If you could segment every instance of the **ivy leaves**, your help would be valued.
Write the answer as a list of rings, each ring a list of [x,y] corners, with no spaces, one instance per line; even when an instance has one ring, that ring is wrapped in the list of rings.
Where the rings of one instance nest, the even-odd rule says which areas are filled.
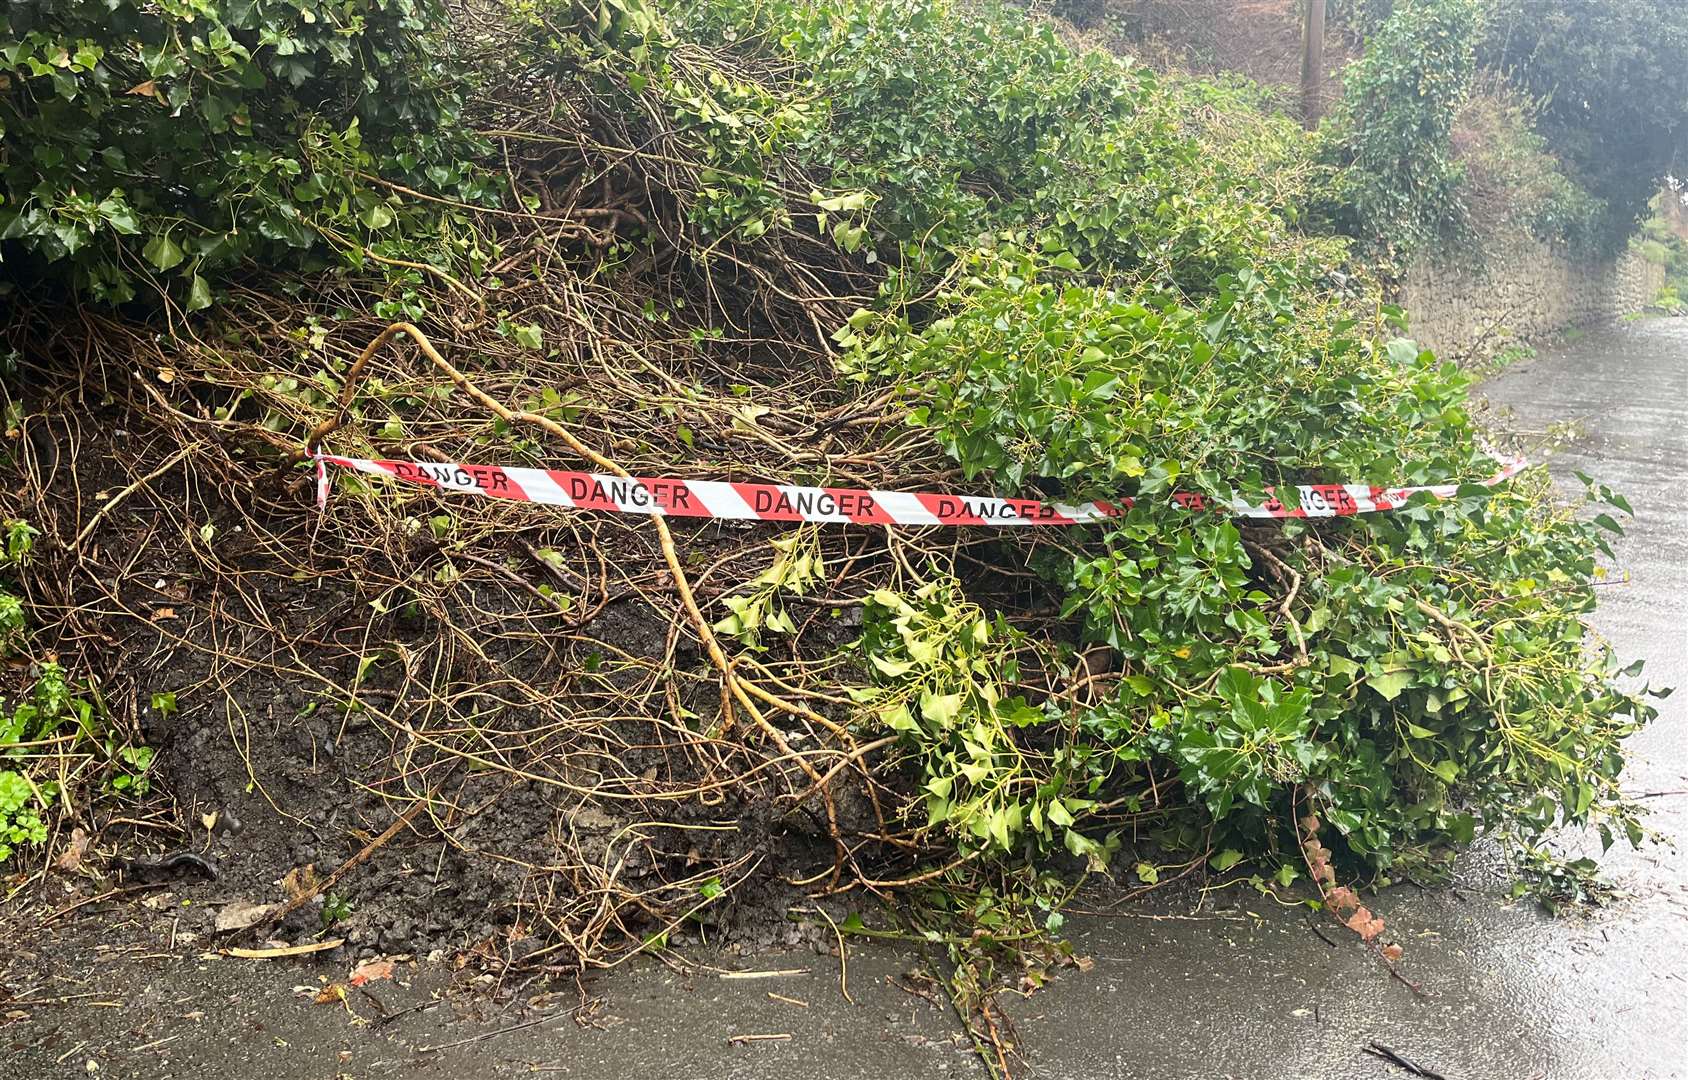
[[[466,76],[429,28],[446,22],[431,0],[317,0],[278,7],[249,0],[202,0],[192,4],[89,6],[68,0],[31,0],[9,6],[0,19],[0,252],[21,268],[23,254],[78,291],[113,304],[161,289],[192,310],[212,304],[215,278],[243,263],[287,267],[336,249],[357,258],[366,243],[413,262],[439,259],[429,225],[440,217],[437,206],[398,207],[365,179],[378,172],[415,188],[473,202],[496,196],[496,186],[462,163],[476,158],[482,143],[456,122],[461,106],[457,88]]]
[[[1450,134],[1455,114],[1474,78],[1480,11],[1478,0],[1421,0],[1398,6],[1368,42],[1365,56],[1346,71],[1343,104],[1328,135],[1330,149],[1342,169],[1334,202],[1343,204],[1344,230],[1401,260],[1438,238],[1458,235],[1466,226],[1466,213],[1458,194],[1459,166],[1453,161]]]
[[[181,263],[185,257],[184,251],[166,234],[157,235],[151,238],[143,249],[142,255],[160,272],[168,271]]]
[[[1164,499],[1177,487],[1228,500],[1238,495],[1259,499],[1267,487],[1368,476],[1471,475],[1483,469],[1463,408],[1464,376],[1408,342],[1391,342],[1387,350],[1353,338],[1342,311],[1314,302],[1317,285],[1291,262],[1264,273],[1245,267],[1208,283],[1214,294],[1200,307],[1156,289],[1097,286],[1066,269],[1074,258],[1048,241],[1049,252],[1004,245],[968,255],[960,284],[943,295],[937,318],[916,334],[894,321],[865,316],[841,335],[851,367],[902,378],[926,400],[912,410],[911,421],[930,428],[968,477],[989,476],[1010,492],[1031,488],[1072,499],[1136,497]]]
[[[1628,820],[1616,783],[1621,741],[1650,711],[1613,687],[1605,659],[1584,646],[1593,557],[1616,520],[1600,513],[1587,523],[1550,509],[1546,487],[1527,479],[1359,520],[1249,528],[1167,504],[1175,489],[1227,500],[1306,482],[1422,483],[1491,471],[1469,413],[1466,376],[1408,340],[1378,340],[1356,304],[1329,291],[1327,249],[1287,227],[1313,197],[1347,199],[1365,214],[1363,234],[1419,243],[1447,220],[1454,177],[1445,165],[1446,119],[1470,76],[1469,0],[1416,4],[1389,32],[1402,38],[1362,69],[1347,129],[1347,178],[1286,203],[1251,145],[1214,154],[1177,121],[1176,103],[1128,73],[1084,69],[1069,59],[1018,52],[1024,94],[994,115],[961,115],[941,131],[974,133],[964,148],[923,133],[919,166],[931,182],[904,189],[895,157],[847,110],[854,141],[816,158],[837,179],[870,165],[875,227],[901,238],[899,221],[926,221],[953,267],[933,301],[915,311],[887,302],[856,312],[836,334],[850,374],[896,381],[911,401],[909,422],[927,430],[968,479],[1010,493],[1077,499],[1135,497],[1138,505],[1114,522],[1033,556],[1087,642],[1112,649],[1118,673],[1111,698],[1078,718],[1086,762],[1170,761],[1207,818],[1243,850],[1268,845],[1296,787],[1309,784],[1348,856],[1382,869],[1438,843],[1469,841],[1479,825],[1530,832],[1604,813]],[[861,11],[845,2],[758,8],[829,81],[848,63],[832,35],[851,26],[863,65],[850,70],[849,100],[885,102],[939,79],[948,59],[923,64],[903,51],[932,34],[958,57],[972,47],[964,26]],[[980,133],[1007,117],[1034,117],[1069,94],[1095,94],[1110,104],[1002,151]],[[968,693],[952,688],[885,714],[886,726],[925,746]],[[923,758],[947,819],[985,763],[940,755]],[[926,671],[894,638],[869,634],[863,641],[882,679],[904,680]],[[944,184],[982,168],[982,152],[996,181],[970,203]],[[941,638],[922,636],[920,648],[960,665]]]
[[[1022,637],[999,618],[991,621],[977,606],[962,600],[958,581],[946,575],[919,586],[907,595],[880,589],[869,598],[860,646],[873,672],[872,684],[853,693],[868,714],[897,736],[919,762],[927,830],[941,833],[962,849],[997,853],[1061,846],[1073,854],[1099,862],[1107,845],[1074,827],[1098,801],[1091,797],[1109,768],[1106,762],[1077,747],[1051,754],[1039,745],[1052,725],[1052,716],[1007,691],[1019,670],[1013,657]]]
[[[1243,668],[1234,666],[1223,670],[1216,682],[1217,705],[1198,703],[1186,707],[1171,740],[1171,753],[1182,765],[1181,778],[1204,798],[1214,818],[1225,819],[1238,799],[1265,811],[1283,785],[1303,781],[1328,752],[1311,739],[1311,690],[1303,687],[1284,693],[1275,682],[1258,678]]]
[[[1070,718],[1010,711],[1013,657],[971,635],[997,622],[913,597],[876,596],[862,644],[874,682],[863,703],[919,759],[929,826],[964,847],[1004,853],[1035,836],[1083,846],[1087,799],[1147,760],[1178,770],[1193,808],[1241,851],[1271,846],[1298,786],[1312,792],[1345,857],[1381,868],[1489,827],[1536,832],[1555,821],[1627,813],[1615,785],[1622,739],[1649,710],[1615,688],[1604,655],[1585,646],[1590,577],[1610,516],[1582,523],[1556,510],[1538,478],[1358,520],[1253,527],[1168,505],[1179,489],[1223,501],[1310,482],[1424,483],[1491,471],[1469,411],[1466,376],[1408,340],[1381,340],[1380,307],[1330,278],[1346,249],[1295,229],[1316,207],[1342,206],[1347,235],[1382,238],[1395,254],[1427,242],[1458,216],[1447,125],[1471,78],[1476,0],[1428,0],[1398,10],[1351,81],[1353,110],[1316,141],[1215,87],[1175,87],[1105,58],[1076,57],[1017,15],[934,4],[885,5],[849,0],[731,1],[674,10],[674,25],[724,51],[749,51],[790,78],[789,97],[725,80],[670,97],[725,165],[697,201],[701,220],[746,239],[813,221],[842,250],[899,256],[877,299],[834,330],[847,375],[895,384],[910,412],[974,486],[1065,500],[1136,498],[1136,507],[1104,528],[1076,531],[1031,553],[1084,645],[1112,651],[1109,699]],[[799,116],[785,112],[792,97],[821,104]],[[1055,742],[1067,758],[1026,754]]]

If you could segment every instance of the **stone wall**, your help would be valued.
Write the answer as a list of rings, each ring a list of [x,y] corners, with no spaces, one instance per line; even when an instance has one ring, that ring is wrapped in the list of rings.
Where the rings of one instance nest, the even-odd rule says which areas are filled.
[[[1421,264],[1410,271],[1396,301],[1407,310],[1412,338],[1444,357],[1463,362],[1480,356],[1510,341],[1540,341],[1572,327],[1600,324],[1639,310],[1651,302],[1663,284],[1664,268],[1629,252],[1615,260],[1577,259],[1532,238],[1518,238],[1497,246],[1490,254],[1487,274]]]

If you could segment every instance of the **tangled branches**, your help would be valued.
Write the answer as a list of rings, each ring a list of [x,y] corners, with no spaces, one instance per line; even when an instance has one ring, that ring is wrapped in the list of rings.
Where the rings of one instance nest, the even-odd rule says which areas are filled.
[[[383,302],[360,286],[330,290],[304,304],[250,291],[218,326],[168,337],[98,312],[43,312],[10,328],[37,384],[58,399],[30,404],[25,446],[52,448],[24,460],[19,495],[5,510],[38,523],[50,539],[27,599],[64,651],[101,679],[111,708],[164,751],[164,769],[191,803],[226,801],[228,778],[182,758],[227,739],[256,790],[280,821],[308,821],[322,809],[285,757],[297,728],[372,816],[421,806],[453,865],[491,866],[514,920],[490,953],[563,968],[613,964],[679,928],[720,921],[734,897],[882,889],[933,878],[921,861],[941,849],[911,821],[893,739],[861,734],[857,707],[838,688],[859,680],[840,651],[859,627],[861,596],[918,583],[923,568],[962,559],[978,539],[834,532],[820,538],[821,589],[798,599],[790,632],[770,648],[725,650],[712,630],[725,597],[772,559],[769,527],[598,517],[343,482],[327,515],[312,513],[300,449],[331,438],[333,447],[433,459],[550,462],[572,454],[603,470],[889,486],[931,482],[924,436],[907,430],[889,397],[853,394],[821,374],[795,378],[779,348],[722,325],[714,308],[676,303],[644,265],[587,275],[530,253],[531,276],[470,306],[453,287],[411,279],[403,287],[437,313],[431,332],[350,314]],[[494,216],[505,252],[549,240]],[[179,717],[159,717],[141,704],[162,685],[182,704]],[[74,373],[51,360],[70,353],[84,358]],[[778,341],[802,341],[791,315]],[[704,296],[721,285],[694,277]]]
[[[337,273],[248,275],[212,318],[154,323],[40,301],[4,330],[29,384],[6,513],[43,532],[26,599],[61,653],[102,682],[108,708],[160,749],[176,797],[199,808],[260,799],[274,848],[248,870],[258,882],[413,822],[414,840],[366,857],[402,901],[455,897],[463,952],[509,968],[610,966],[676,936],[730,926],[733,905],[775,911],[798,895],[909,891],[971,925],[955,949],[1028,941],[1067,887],[1042,874],[1054,862],[1106,871],[1127,838],[1180,847],[1191,871],[1215,841],[1269,854],[1292,836],[1327,899],[1338,860],[1382,873],[1488,828],[1534,831],[1603,814],[1637,834],[1617,787],[1621,740],[1649,715],[1585,632],[1599,528],[1550,504],[1541,476],[1367,519],[1249,526],[1167,504],[1175,487],[1225,501],[1303,482],[1414,482],[1481,475],[1487,463],[1459,373],[1388,332],[1374,297],[1329,283],[1341,242],[1296,235],[1288,215],[1300,193],[1265,179],[1303,148],[1293,134],[1242,162],[1189,134],[1188,104],[1122,65],[1072,55],[1017,16],[838,0],[718,5],[664,14],[630,0],[589,19],[573,8],[466,13],[488,88],[475,116],[496,206],[398,181],[324,135],[310,162],[384,193],[363,229],[407,218],[385,239],[312,211],[300,215],[348,264]],[[883,488],[936,487],[1135,500],[1132,511],[1081,535],[844,530],[780,533],[772,526],[572,513],[342,477],[328,512],[312,512],[303,453],[322,440],[347,455],[520,465],[579,465],[625,474]],[[1295,831],[1303,791],[1328,831]],[[180,712],[142,706],[167,685]],[[1029,900],[1004,916],[1003,886]]]

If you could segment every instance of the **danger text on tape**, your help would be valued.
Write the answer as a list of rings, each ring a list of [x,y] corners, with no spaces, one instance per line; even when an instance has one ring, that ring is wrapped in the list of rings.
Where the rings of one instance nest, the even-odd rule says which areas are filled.
[[[534,468],[356,458],[316,453],[319,505],[326,505],[331,466],[449,491],[587,510],[740,520],[922,526],[1070,526],[1115,518],[1132,506],[1132,500],[1094,501],[1079,504],[934,493],[621,476]],[[1397,487],[1350,484],[1302,485],[1293,507],[1273,496],[1258,505],[1241,500],[1226,502],[1187,492],[1172,496],[1172,501],[1192,511],[1214,511],[1245,518],[1333,518],[1401,509],[1416,495],[1453,499],[1462,484],[1443,484]],[[1527,464],[1522,458],[1504,459],[1498,472],[1472,483],[1492,487],[1516,475]]]

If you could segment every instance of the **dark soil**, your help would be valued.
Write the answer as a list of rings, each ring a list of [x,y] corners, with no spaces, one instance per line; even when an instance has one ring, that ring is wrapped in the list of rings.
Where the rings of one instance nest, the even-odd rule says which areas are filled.
[[[156,750],[152,793],[140,802],[104,799],[63,821],[37,864],[7,906],[23,928],[70,920],[109,944],[115,925],[180,949],[344,939],[330,961],[398,954],[431,957],[482,972],[562,975],[639,948],[648,933],[673,946],[705,941],[730,951],[799,943],[827,929],[794,922],[786,909],[811,902],[784,879],[825,869],[833,854],[817,799],[781,799],[777,775],[720,783],[693,754],[653,736],[666,708],[647,671],[664,663],[706,672],[695,642],[673,632],[674,606],[643,519],[594,522],[594,544],[608,562],[602,601],[549,638],[487,635],[482,652],[436,650],[453,668],[404,677],[402,657],[427,654],[443,635],[532,617],[534,598],[509,577],[544,583],[542,567],[509,570],[518,547],[494,537],[467,550],[495,564],[481,577],[462,576],[448,626],[423,604],[371,616],[385,585],[439,565],[439,547],[426,533],[362,554],[298,483],[286,490],[268,462],[227,478],[173,468],[128,495],[73,554],[65,543],[105,500],[168,460],[166,439],[133,413],[113,407],[28,421],[60,447],[41,484],[50,515],[36,573],[24,583],[34,610],[60,613],[59,648],[68,670],[95,674],[114,724]],[[425,793],[434,804],[362,864],[277,926],[216,933],[217,916],[230,903],[282,904],[298,884],[321,879],[365,847]],[[684,539],[693,566],[765,546],[763,530],[707,525]],[[559,713],[601,709],[607,684],[644,703],[570,741],[551,737]],[[584,740],[600,739],[621,773],[644,781],[649,800],[586,797],[612,770],[575,765],[601,751]],[[486,718],[485,769],[472,758],[434,752],[464,716]],[[539,510],[520,508],[521,524],[584,569],[593,558]],[[201,856],[217,873],[210,881],[196,864],[151,870],[126,864],[184,850]],[[42,869],[64,851],[74,826],[91,838],[79,867]],[[550,711],[523,707],[508,679],[557,697]],[[389,581],[370,582],[345,571],[360,558],[386,563]],[[850,630],[846,618],[820,626],[815,640],[835,647]],[[870,808],[840,790],[840,813],[859,820]],[[698,883],[718,871],[724,893],[714,903]],[[176,710],[157,709],[153,694],[174,691]],[[574,693],[590,672],[602,674],[589,693]],[[701,785],[708,797],[662,798]],[[622,661],[626,677],[599,673]]]

